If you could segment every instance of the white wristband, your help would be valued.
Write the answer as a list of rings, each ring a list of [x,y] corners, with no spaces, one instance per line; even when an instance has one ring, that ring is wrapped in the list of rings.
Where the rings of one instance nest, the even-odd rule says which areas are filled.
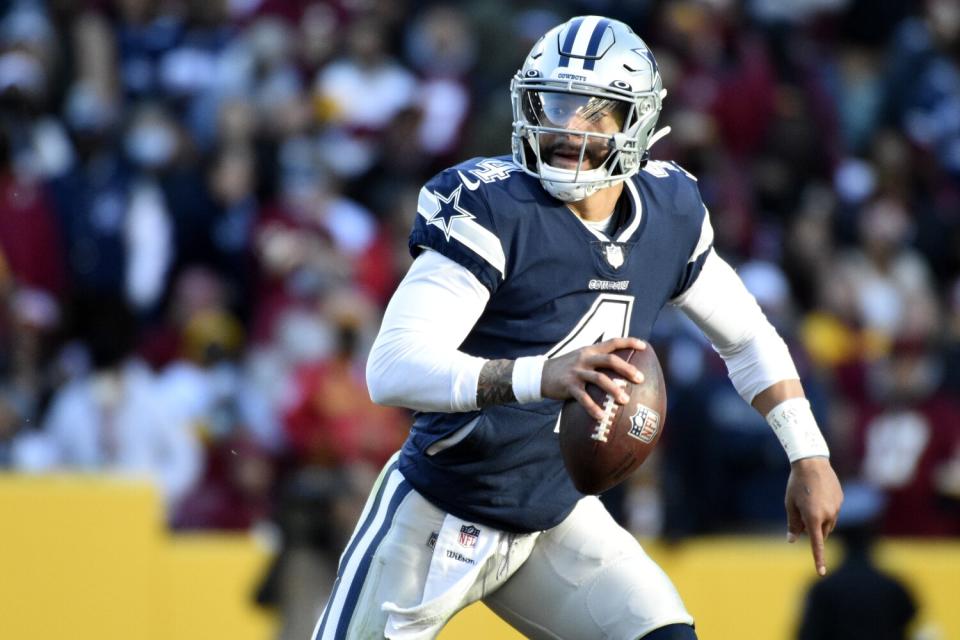
[[[516,359],[514,363],[512,378],[512,388],[518,403],[528,403],[537,402],[543,399],[541,393],[541,384],[543,368],[547,356],[530,356]]]
[[[766,416],[766,420],[773,430],[784,449],[791,463],[799,459],[818,456],[829,457],[829,450],[821,432],[812,413],[809,402],[806,398],[791,398],[777,405]]]

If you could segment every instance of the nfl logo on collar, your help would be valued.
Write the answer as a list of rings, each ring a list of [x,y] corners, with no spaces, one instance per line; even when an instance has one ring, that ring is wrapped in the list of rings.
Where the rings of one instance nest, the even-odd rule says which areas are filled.
[[[604,246],[604,255],[608,263],[615,269],[617,269],[623,265],[624,261],[624,254],[623,249],[619,244],[613,243],[609,243]]]
[[[471,548],[475,547],[478,541],[480,531],[477,527],[470,525],[463,525],[460,530],[459,537],[459,544],[464,547]]]

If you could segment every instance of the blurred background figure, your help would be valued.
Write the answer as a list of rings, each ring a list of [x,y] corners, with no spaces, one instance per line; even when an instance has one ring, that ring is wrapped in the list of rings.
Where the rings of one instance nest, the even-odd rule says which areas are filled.
[[[282,536],[282,548],[259,593],[259,601],[280,607],[284,622],[281,637],[294,639],[312,631],[336,575],[336,562],[349,537],[380,468],[404,442],[409,416],[403,411],[373,404],[367,392],[364,373],[365,361],[357,351],[362,340],[375,331],[376,308],[354,292],[343,290],[330,294],[323,311],[329,317],[333,334],[332,350],[327,355],[298,366],[294,372],[294,392],[283,421],[290,454],[287,480],[283,483],[276,513]]]
[[[884,640],[907,640],[909,628],[917,613],[917,604],[911,592],[900,579],[887,573],[877,566],[873,557],[873,548],[877,535],[885,501],[881,493],[865,485],[848,485],[845,489],[845,505],[843,517],[839,520],[835,533],[842,541],[844,554],[842,562],[830,575],[814,584],[807,593],[797,638],[801,640],[851,640],[857,638]]]
[[[884,534],[951,536],[960,536],[960,502],[958,498],[956,470],[960,461],[960,409],[956,397],[942,391],[944,365],[941,355],[925,342],[904,340],[895,344],[889,357],[874,363],[867,372],[869,396],[856,432],[858,456],[862,461],[861,478],[885,493],[887,504],[879,529]]]
[[[172,511],[199,478],[202,467],[200,443],[195,432],[160,397],[159,381],[151,370],[129,352],[133,328],[132,314],[122,299],[101,298],[97,302],[97,310],[87,309],[87,336],[91,358],[90,368],[56,390],[43,422],[44,440],[49,450],[47,463],[31,471],[76,469],[86,472],[108,472],[145,477],[156,485],[165,500],[168,511]]]
[[[414,102],[417,83],[411,71],[393,59],[385,49],[387,41],[387,26],[372,16],[364,16],[349,26],[344,41],[345,55],[332,61],[318,73],[315,83],[316,100],[322,117],[330,123],[323,146],[327,153],[328,164],[341,176],[349,179],[365,173],[376,161],[377,141],[397,114]]]

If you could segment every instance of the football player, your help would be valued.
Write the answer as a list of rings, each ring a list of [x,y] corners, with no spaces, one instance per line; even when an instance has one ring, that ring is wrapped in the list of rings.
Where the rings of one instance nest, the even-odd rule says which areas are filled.
[[[511,85],[513,108],[512,156],[467,161],[434,177],[421,190],[409,247],[416,259],[389,304],[367,365],[368,388],[375,402],[417,410],[407,443],[383,470],[342,558],[331,596],[313,638],[431,638],[462,608],[479,599],[524,635],[534,638],[652,640],[694,639],[693,620],[670,580],[627,531],[617,525],[596,496],[584,496],[574,488],[561,460],[556,429],[563,400],[573,397],[598,419],[603,413],[584,390],[587,383],[596,384],[623,404],[627,396],[601,368],[640,382],[638,371],[611,353],[620,348],[642,349],[662,306],[676,304],[700,326],[724,359],[736,390],[767,419],[793,463],[786,491],[788,540],[808,532],[818,573],[825,573],[823,543],[836,521],[843,495],[787,348],[731,268],[712,250],[712,228],[694,177],[673,163],[649,160],[647,150],[667,130],[656,126],[665,92],[651,49],[625,24],[600,16],[577,17],[547,32],[532,49]]]

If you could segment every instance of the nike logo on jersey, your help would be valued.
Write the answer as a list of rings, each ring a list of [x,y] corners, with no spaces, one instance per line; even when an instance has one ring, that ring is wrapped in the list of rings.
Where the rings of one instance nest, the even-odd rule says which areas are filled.
[[[474,191],[478,189],[481,184],[479,180],[471,180],[465,176],[463,172],[459,171],[458,170],[458,174],[461,179],[463,183],[469,190]]]
[[[488,184],[508,178],[511,173],[520,169],[515,164],[494,159],[487,159],[477,163],[475,167],[467,171],[473,178],[468,177],[463,171],[457,171],[462,182],[470,191],[474,191],[478,189],[482,183]]]

